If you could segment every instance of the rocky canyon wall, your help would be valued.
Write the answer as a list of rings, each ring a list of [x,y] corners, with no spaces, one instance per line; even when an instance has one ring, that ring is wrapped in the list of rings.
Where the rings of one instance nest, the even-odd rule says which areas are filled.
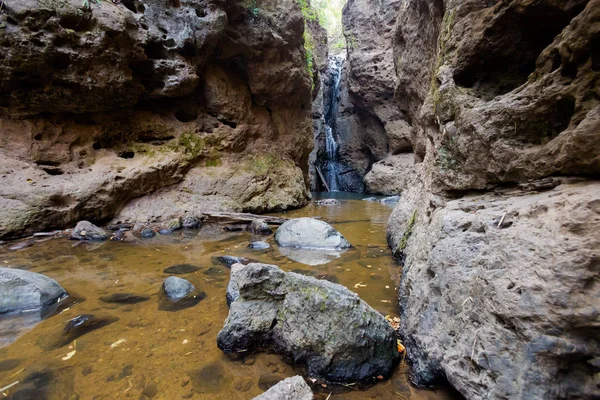
[[[120,2],[68,0],[8,0],[0,16],[0,161],[0,238],[14,237],[45,229],[66,227],[83,218],[99,221],[152,221],[204,210],[269,211],[304,205],[307,195],[305,180],[312,136],[310,123],[311,83],[303,44],[304,18],[296,0],[260,0],[251,2],[211,0],[124,0]]]
[[[440,378],[446,379],[468,399],[536,399],[597,398],[600,388],[600,303],[600,136],[600,2],[596,0],[414,1],[383,2],[355,0],[348,3],[344,23],[368,17],[360,26],[376,26],[383,18],[372,10],[396,10],[387,27],[393,25],[388,41],[376,42],[370,29],[362,34],[370,39],[362,49],[363,62],[352,72],[352,49],[350,53],[350,92],[372,111],[387,132],[387,122],[400,120],[410,144],[373,166],[365,182],[372,191],[396,190],[403,194],[388,223],[388,241],[403,267],[400,289],[401,329],[416,384],[430,385]],[[372,98],[383,92],[376,79],[360,79],[360,71],[382,71],[377,56],[384,55],[394,72],[384,83],[394,88],[392,98],[385,101],[398,112],[392,118],[377,110],[388,109]]]

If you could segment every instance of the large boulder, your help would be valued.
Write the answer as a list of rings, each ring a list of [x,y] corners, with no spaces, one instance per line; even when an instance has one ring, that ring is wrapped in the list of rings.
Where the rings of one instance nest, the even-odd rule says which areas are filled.
[[[257,396],[252,400],[312,400],[314,397],[310,388],[301,376],[295,376],[283,380],[278,383],[261,395]]]
[[[313,218],[299,218],[286,221],[278,228],[275,235],[275,239],[278,245],[284,247],[290,247],[314,249],[341,249],[350,248],[351,245],[337,230],[327,223]]]
[[[57,302],[68,294],[55,280],[34,272],[16,269],[6,268],[0,268],[0,314],[29,311],[38,311]]]
[[[274,265],[252,263],[245,266],[239,264],[232,267],[232,278],[236,283],[240,295],[231,304],[230,313],[217,337],[217,345],[224,353],[233,354],[258,348],[269,348],[297,363],[306,365],[309,376],[327,381],[340,383],[375,380],[377,376],[389,377],[399,359],[395,333],[384,317],[344,286],[290,272],[286,273]]]

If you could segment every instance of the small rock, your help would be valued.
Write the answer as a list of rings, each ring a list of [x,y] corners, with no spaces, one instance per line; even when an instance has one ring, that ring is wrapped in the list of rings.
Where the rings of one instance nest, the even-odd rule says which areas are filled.
[[[148,239],[153,237],[157,234],[156,233],[145,225],[141,224],[135,224],[133,228],[133,235],[139,238]]]
[[[312,392],[309,386],[301,376],[295,376],[280,381],[271,387],[264,393],[254,398],[253,400],[312,400],[314,397]],[[276,375],[268,378],[270,380],[275,379]],[[263,381],[262,389],[265,385],[264,379],[267,379],[262,377]],[[259,380],[259,387],[261,384]]]
[[[184,279],[172,276],[169,276],[162,285],[158,298],[159,304],[159,310],[171,311],[175,311],[194,306],[206,297],[205,293],[196,290],[195,286],[188,281]]]
[[[102,229],[88,221],[80,221],[73,230],[71,234],[70,239],[75,240],[80,240],[103,241],[109,239],[109,235]]]
[[[193,216],[187,214],[182,217],[182,227],[185,229],[198,229],[201,227],[202,221],[197,218]]]
[[[194,265],[185,263],[186,264],[177,264],[166,268],[163,272],[167,274],[176,274],[174,275],[186,274],[194,272],[199,270],[200,268]]]
[[[273,233],[273,232],[268,225],[265,220],[261,219],[256,219],[252,221],[253,222],[249,225],[248,230],[252,233],[256,234],[269,235]]]
[[[148,296],[137,295],[129,293],[116,293],[106,296],[100,297],[100,300],[107,303],[131,304],[135,304],[146,301],[151,298]]]
[[[228,256],[216,256],[211,258],[213,264],[218,265],[223,265],[229,268],[234,264],[236,263],[240,263],[246,265],[252,262],[254,262],[255,261],[244,257]]]
[[[10,370],[14,369],[20,365],[22,360],[18,359],[7,359],[5,360],[0,361],[0,372],[10,371]]]
[[[172,220],[167,224],[167,229],[171,230],[173,231],[182,229],[182,222],[181,218],[176,218]]]
[[[152,382],[151,382],[146,385],[142,392],[142,395],[149,399],[151,399],[155,397],[158,392],[158,388],[156,383]]]
[[[116,231],[115,231],[111,237],[110,238],[111,241],[121,241],[125,240],[126,232],[125,230],[120,229]]]
[[[158,231],[158,233],[161,235],[170,235],[174,232],[172,229],[164,228],[163,228]]]
[[[184,279],[171,276],[166,279],[163,285],[163,287],[168,298],[173,301],[178,301],[182,299],[192,293],[196,290],[195,286],[188,281]]]
[[[261,241],[254,241],[249,244],[248,247],[249,248],[256,250],[262,250],[270,248],[270,246],[267,242]]]

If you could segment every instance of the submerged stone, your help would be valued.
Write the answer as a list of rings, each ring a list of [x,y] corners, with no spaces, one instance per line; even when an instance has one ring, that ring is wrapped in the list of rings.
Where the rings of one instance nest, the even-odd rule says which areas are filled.
[[[191,371],[188,374],[191,380],[195,392],[200,393],[215,393],[221,391],[227,384],[228,378],[225,374],[225,370],[221,363],[214,362],[199,369]]]
[[[169,274],[173,274],[177,275],[182,274],[186,274],[194,272],[199,270],[200,268],[194,265],[185,263],[183,264],[177,264],[166,268],[163,272]]]
[[[100,300],[107,303],[132,304],[135,304],[149,300],[150,298],[149,296],[137,295],[130,293],[116,293],[106,296],[100,296]]]
[[[67,321],[63,329],[46,335],[39,338],[36,343],[39,346],[45,350],[53,350],[67,345],[83,335],[111,324],[119,320],[117,317],[110,315],[103,315],[83,314]]]
[[[168,277],[163,284],[163,288],[168,298],[173,301],[178,301],[192,293],[196,290],[195,286],[188,281],[184,279],[175,277]]]

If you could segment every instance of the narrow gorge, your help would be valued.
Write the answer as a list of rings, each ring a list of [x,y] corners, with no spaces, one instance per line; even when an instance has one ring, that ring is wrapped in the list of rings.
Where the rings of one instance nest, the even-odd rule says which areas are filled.
[[[9,399],[381,399],[446,400],[469,399],[599,399],[600,391],[600,0],[96,0],[0,0],[0,294],[0,393]]]

